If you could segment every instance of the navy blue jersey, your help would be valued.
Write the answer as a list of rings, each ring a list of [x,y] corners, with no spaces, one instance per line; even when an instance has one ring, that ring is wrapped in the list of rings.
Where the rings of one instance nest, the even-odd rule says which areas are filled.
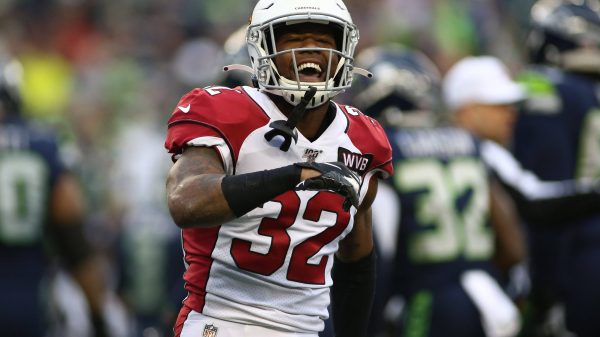
[[[521,76],[531,90],[531,97],[525,103],[515,131],[514,152],[524,167],[534,172],[543,179],[561,180],[566,179],[600,179],[600,84],[591,78],[547,67],[537,67]],[[530,239],[532,263],[532,277],[535,285],[551,289],[556,294],[561,294],[566,304],[567,325],[581,336],[600,335],[600,291],[597,286],[600,282],[600,216],[591,216],[580,221],[570,223],[561,230],[548,230],[538,227],[530,229]]]
[[[0,268],[5,274],[0,280],[0,323],[3,333],[12,333],[10,322],[20,325],[18,335],[23,336],[35,335],[35,330],[40,328],[36,321],[42,318],[40,307],[40,284],[46,267],[44,239],[45,235],[50,192],[62,169],[55,140],[51,135],[26,125],[22,121],[14,120],[0,124]],[[30,334],[28,329],[33,329]]]
[[[526,103],[518,121],[515,133],[515,154],[524,167],[534,172],[542,179],[551,180],[577,179],[579,180],[600,179],[600,84],[591,78],[546,67],[540,67],[524,74],[525,81],[532,90],[532,96]],[[577,226],[570,226],[570,231],[581,240],[578,244],[585,244],[589,242],[600,242],[600,216],[594,216],[577,223]]]
[[[395,267],[397,272],[396,283],[401,294],[409,296],[420,289],[431,289],[458,283],[462,272],[469,269],[482,269],[490,271],[490,260],[494,251],[494,235],[489,223],[489,189],[488,172],[480,157],[479,142],[463,130],[448,127],[431,129],[402,129],[388,132],[388,137],[392,146],[395,172],[392,181],[400,200],[400,224]]]
[[[395,253],[389,292],[399,295],[406,303],[404,314],[393,323],[393,329],[401,336],[439,337],[451,336],[485,337],[481,322],[481,315],[461,282],[462,277],[467,270],[482,270],[492,275],[496,273],[491,261],[495,248],[495,237],[489,221],[490,198],[488,169],[481,158],[480,142],[464,130],[450,127],[420,129],[412,128],[386,130],[393,152],[394,174],[389,181],[398,197],[400,219],[396,237]],[[373,213],[386,212],[386,208],[374,205]],[[373,223],[377,231],[382,229],[380,220]]]
[[[557,180],[591,178],[600,178],[600,106],[599,102],[600,88],[598,83],[589,78],[551,68],[536,68],[522,76],[532,89],[532,96],[525,103],[515,131],[515,154],[524,167],[533,171],[544,180]]]

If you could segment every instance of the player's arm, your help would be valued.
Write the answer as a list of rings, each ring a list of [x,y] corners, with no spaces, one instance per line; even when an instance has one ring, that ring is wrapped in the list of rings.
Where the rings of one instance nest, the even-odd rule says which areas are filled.
[[[220,158],[214,149],[207,147],[188,147],[173,166],[168,175],[166,187],[169,210],[176,224],[181,228],[194,227],[207,227],[216,226],[241,216],[277,196],[287,191],[292,190],[302,181],[307,181],[311,178],[321,176],[321,172],[315,169],[294,165],[268,170],[231,176],[226,175]],[[318,189],[308,185],[308,189]]]
[[[169,171],[166,186],[169,210],[176,224],[183,228],[195,226],[210,226],[219,225],[236,217],[228,205],[221,189],[221,181],[226,175],[220,158],[214,149],[207,147],[189,147],[182,154]]]
[[[574,182],[569,183],[565,182],[562,195],[541,197],[530,197],[516,186],[504,183],[504,186],[514,201],[521,217],[528,223],[534,225],[539,224],[548,226],[556,226],[571,223],[591,216],[600,214],[600,186],[594,185],[587,186],[578,184]]]
[[[335,258],[333,270],[332,305],[334,330],[336,336],[341,337],[351,336],[356,337],[367,336],[367,328],[375,290],[375,271],[376,258],[373,245],[372,226],[372,213],[371,206],[377,193],[378,179],[372,178],[369,183],[369,189],[355,216],[354,226],[352,232],[340,242],[339,250]]]
[[[514,204],[507,193],[495,179],[492,179],[490,183],[490,216],[492,225],[496,235],[496,248],[494,260],[500,269],[506,273],[514,266],[524,261],[526,255],[525,240],[520,225],[520,219]]]
[[[592,215],[600,214],[600,182],[585,184],[571,180],[557,181],[543,181],[532,172],[524,169],[512,154],[499,145],[489,141],[484,143],[482,150],[483,159],[493,172],[513,200],[522,219],[530,224],[553,225],[559,225],[579,220]]]
[[[50,231],[60,256],[68,270],[79,285],[89,304],[96,337],[106,336],[105,325],[103,317],[103,309],[106,292],[106,278],[101,267],[102,266],[83,233],[83,222],[85,210],[84,198],[79,183],[73,175],[63,174],[58,179],[53,189],[50,208],[50,218],[51,224]]]

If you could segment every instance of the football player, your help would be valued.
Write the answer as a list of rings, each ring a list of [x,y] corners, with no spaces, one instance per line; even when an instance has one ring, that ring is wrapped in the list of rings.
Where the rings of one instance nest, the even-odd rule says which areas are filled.
[[[185,295],[182,277],[184,267],[181,261],[180,231],[173,223],[165,203],[163,193],[153,193],[164,188],[164,178],[171,165],[168,154],[163,150],[164,136],[163,131],[149,126],[139,118],[137,123],[128,126],[120,131],[120,136],[114,138],[115,148],[114,163],[111,171],[112,181],[110,201],[121,208],[122,220],[118,248],[118,290],[129,307],[135,332],[127,337],[140,337],[147,335],[167,336],[172,335],[172,327],[179,311],[179,306]],[[136,139],[145,139],[142,144]],[[154,169],[147,170],[148,166]]]
[[[383,130],[377,122],[351,107],[333,102],[332,98],[349,87],[355,74],[367,73],[353,66],[353,56],[360,34],[342,0],[261,0],[256,5],[245,35],[252,67],[236,65],[227,68],[249,70],[254,76],[255,87],[210,87],[193,90],[181,98],[169,120],[166,146],[175,161],[167,179],[168,206],[175,223],[181,227],[186,268],[184,276],[188,292],[175,327],[176,336],[317,336],[327,318],[331,286],[334,327],[337,336],[367,336],[367,322],[373,296],[375,256],[371,231],[371,204],[376,195],[378,179],[392,173],[390,146]]]
[[[498,59],[487,57],[468,57],[450,69],[444,81],[444,96],[446,105],[451,111],[452,124],[480,138],[477,142],[479,149],[477,157],[515,201],[520,216],[530,222],[556,225],[566,220],[578,219],[592,213],[597,214],[600,195],[595,184],[580,184],[573,181],[541,181],[531,172],[524,170],[512,155],[499,144],[506,143],[512,134],[513,104],[525,98],[525,90],[509,78],[508,72]],[[440,109],[435,93],[438,76],[434,66],[421,54],[401,49],[401,47],[371,49],[361,53],[359,61],[366,62],[366,67],[375,74],[375,80],[363,87],[357,86],[356,105],[391,126],[390,137],[394,149],[395,139],[401,139],[413,133],[422,133],[429,136],[413,139],[414,146],[438,148],[435,138],[442,139],[440,129],[421,129],[439,123],[440,114],[436,115],[431,112]],[[518,260],[513,257],[520,255],[518,247],[511,247],[511,240],[520,234],[513,226],[507,226],[501,231],[496,230],[498,248],[508,247],[500,250],[511,253],[507,257],[497,256],[501,266],[508,267]],[[395,153],[397,157],[404,158],[407,147],[399,147]],[[406,207],[412,209],[413,205],[402,202],[402,212],[406,212]],[[387,238],[395,235],[382,235],[384,244]],[[402,159],[393,161],[400,164],[408,160]],[[376,223],[390,223],[385,219]],[[396,174],[402,171],[396,166]]]
[[[531,92],[529,99],[525,101],[517,123],[514,145],[516,155],[523,165],[545,179],[576,179],[580,181],[597,180],[600,176],[600,105],[599,101],[600,51],[600,14],[598,1],[544,1],[535,2],[531,12],[531,30],[527,44],[529,48],[532,67],[520,76]],[[537,226],[530,226],[530,239],[533,287],[532,292],[533,307],[541,310],[536,316],[538,322],[544,321],[552,307],[559,301],[564,303],[567,328],[579,336],[600,336],[600,292],[597,286],[600,282],[600,216],[591,216],[576,222],[566,222],[566,229],[548,229]],[[538,335],[544,335],[544,327],[538,327]]]
[[[440,74],[434,64],[422,53],[397,45],[386,45],[365,49],[357,58],[357,63],[373,73],[374,79],[355,86],[354,103],[367,114],[382,121],[393,149],[394,173],[389,182],[397,198],[379,193],[373,208],[374,214],[392,214],[389,209],[399,208],[398,221],[376,217],[374,224],[378,246],[391,265],[383,270],[392,270],[388,293],[379,293],[389,299],[385,315],[393,314],[393,336],[515,336],[520,326],[518,311],[498,283],[502,270],[493,262],[496,256],[506,269],[522,260],[525,254],[524,243],[518,228],[518,219],[514,208],[498,183],[493,180],[481,155],[481,141],[463,129],[444,124],[439,105]],[[403,306],[402,315],[392,312]],[[380,192],[387,191],[382,183]]]
[[[61,259],[62,264],[79,284],[88,301],[97,337],[107,335],[103,312],[106,292],[105,287],[105,277],[91,248],[84,236],[82,226],[84,211],[82,193],[75,177],[65,170],[61,162],[55,137],[48,131],[27,122],[20,114],[20,97],[19,88],[22,70],[18,62],[3,53],[0,57],[0,267],[5,273],[0,279],[0,327],[2,335],[40,337],[49,330],[47,299],[49,289],[44,281],[50,271],[50,262],[54,259],[48,253],[50,246]]]
[[[465,57],[448,70],[443,82],[443,94],[444,102],[450,113],[453,124],[467,130],[482,140],[482,156],[486,163],[511,195],[516,203],[522,218],[532,224],[559,225],[567,221],[577,220],[593,214],[598,214],[600,210],[597,206],[600,201],[600,187],[597,182],[591,181],[578,182],[574,180],[552,181],[541,180],[534,173],[523,168],[516,158],[505,148],[511,141],[517,114],[517,104],[527,99],[525,88],[512,79],[506,66],[497,58],[491,56]]]

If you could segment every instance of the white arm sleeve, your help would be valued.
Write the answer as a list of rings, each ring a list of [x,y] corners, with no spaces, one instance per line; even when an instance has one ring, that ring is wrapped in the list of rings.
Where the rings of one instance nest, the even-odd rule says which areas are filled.
[[[573,194],[573,189],[575,185],[575,181],[542,181],[532,172],[524,169],[512,154],[503,147],[496,143],[491,141],[483,141],[481,147],[482,157],[487,166],[497,175],[501,182],[512,187],[531,200],[537,199],[554,198]]]

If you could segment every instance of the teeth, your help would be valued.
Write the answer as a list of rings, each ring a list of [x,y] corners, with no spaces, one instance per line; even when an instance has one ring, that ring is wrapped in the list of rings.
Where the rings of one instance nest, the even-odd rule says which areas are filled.
[[[318,64],[314,63],[303,63],[305,64],[301,64],[298,68],[298,71],[301,71],[308,68],[311,68],[315,70],[320,73],[321,72],[322,72],[321,68]]]

